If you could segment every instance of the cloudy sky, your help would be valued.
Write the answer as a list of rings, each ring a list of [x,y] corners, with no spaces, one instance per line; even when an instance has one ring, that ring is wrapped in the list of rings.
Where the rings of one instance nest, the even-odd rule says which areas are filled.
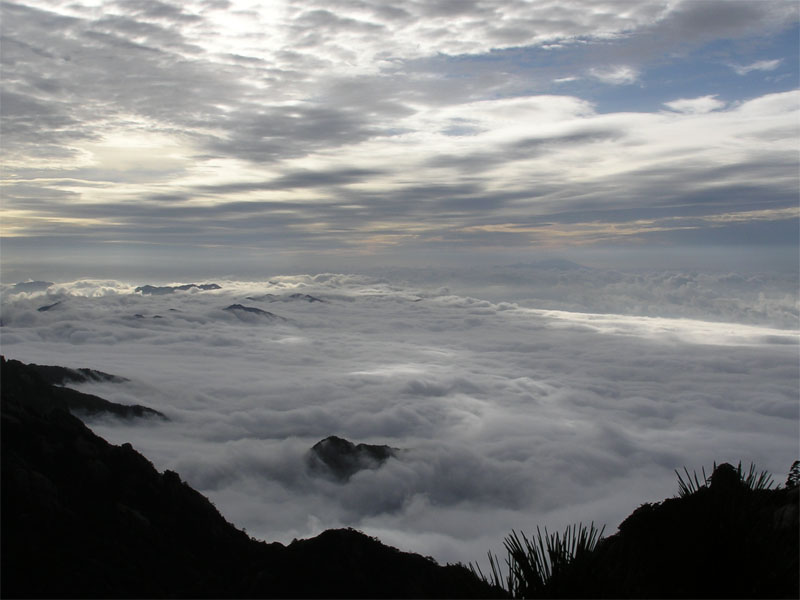
[[[673,256],[684,262],[762,256],[764,263],[792,270],[797,263],[798,3],[791,1],[648,0],[644,1],[403,0],[181,1],[30,0],[2,3],[2,144],[3,148],[2,253],[4,280],[66,272],[79,276],[103,276],[140,267],[154,276],[178,277],[181,272],[232,273],[252,264],[267,269],[303,268],[305,273],[355,265],[498,264],[548,255],[631,261]]]

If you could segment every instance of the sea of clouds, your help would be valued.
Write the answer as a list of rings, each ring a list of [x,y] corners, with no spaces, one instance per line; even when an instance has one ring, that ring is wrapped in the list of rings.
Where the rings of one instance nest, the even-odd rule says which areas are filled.
[[[482,560],[487,550],[500,551],[505,533],[545,526],[552,530],[577,521],[605,524],[608,534],[638,505],[676,494],[674,468],[709,468],[714,461],[753,462],[782,479],[798,452],[798,343],[796,290],[764,278],[686,274],[620,275],[618,281],[559,265],[559,269],[538,268],[538,284],[511,290],[522,266],[464,285],[487,293],[474,297],[442,287],[442,276],[419,276],[416,284],[374,276],[333,274],[281,276],[261,281],[215,280],[222,288],[143,296],[131,283],[85,279],[46,287],[2,285],[2,354],[26,362],[93,368],[129,378],[129,383],[87,383],[79,388],[117,402],[143,404],[164,412],[170,421],[124,422],[101,418],[88,422],[95,432],[113,443],[130,442],[160,469],[172,469],[212,500],[227,518],[256,538],[286,542],[333,527],[352,526],[399,547],[451,562]],[[344,483],[317,476],[306,468],[306,453],[313,444],[329,435],[408,450],[377,469],[361,471]],[[258,308],[276,316],[224,309],[233,303]],[[290,297],[299,292],[323,301]]]

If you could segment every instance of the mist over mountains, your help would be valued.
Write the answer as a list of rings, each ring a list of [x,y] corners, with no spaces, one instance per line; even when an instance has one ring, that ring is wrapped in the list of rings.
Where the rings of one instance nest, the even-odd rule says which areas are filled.
[[[787,286],[765,276],[762,293],[754,280],[703,276],[663,277],[665,289],[686,290],[658,307],[685,307],[683,318],[635,315],[630,303],[611,314],[564,311],[526,301],[490,300],[460,293],[445,279],[422,274],[417,279],[335,274],[278,276],[263,281],[203,280],[221,287],[205,290],[167,281],[172,293],[147,295],[134,290],[144,282],[85,280],[58,284],[33,292],[3,286],[3,350],[7,357],[29,362],[95,369],[124,377],[127,382],[85,381],[77,389],[124,405],[145,404],[169,418],[136,426],[100,415],[90,420],[91,429],[113,443],[130,442],[160,469],[174,470],[217,505],[226,517],[258,538],[286,542],[337,527],[355,527],[392,545],[447,561],[471,561],[498,547],[508,530],[540,524],[556,530],[576,520],[616,524],[644,500],[658,500],[674,492],[672,469],[740,458],[781,474],[796,457],[798,406],[797,332],[748,299],[730,309],[742,322],[723,321],[725,285],[752,287],[751,295],[790,314],[797,308]],[[402,460],[390,457],[379,467],[354,471],[345,481],[316,475],[307,466],[308,450],[330,435],[363,444],[403,449]],[[621,289],[585,268],[549,266],[507,268],[532,273],[530,299],[545,295],[547,275],[578,287],[578,277],[598,277],[610,297],[628,297],[636,277],[624,274]],[[281,317],[273,320],[241,309],[224,310],[234,305],[255,308]],[[481,289],[502,296],[504,279]],[[692,309],[703,313],[704,319],[687,318]],[[37,309],[57,301],[61,304],[43,313]],[[582,305],[594,298],[587,288]]]
[[[432,558],[401,552],[353,529],[328,530],[313,538],[293,541],[287,546],[255,539],[225,520],[211,503],[172,471],[160,472],[128,443],[115,447],[93,433],[63,403],[63,390],[91,404],[95,398],[56,385],[77,375],[119,382],[119,378],[87,369],[75,371],[56,366],[26,365],[0,356],[2,371],[2,560],[4,597],[268,597],[668,597],[795,597],[798,589],[798,484],[800,461],[794,461],[785,485],[774,488],[770,474],[722,463],[708,476],[679,478],[679,497],[640,506],[611,535],[590,541],[551,550],[547,573],[530,564],[505,578],[492,566],[493,582],[488,581],[476,566],[438,565]],[[389,458],[401,458],[402,451],[386,446],[356,444],[332,435],[314,445],[307,454],[308,466],[316,475],[333,477],[342,485],[361,469],[380,469]],[[511,553],[507,566],[527,564],[522,555]],[[545,533],[549,549],[555,538]],[[118,418],[115,405],[105,402]],[[588,531],[583,525],[569,531]]]

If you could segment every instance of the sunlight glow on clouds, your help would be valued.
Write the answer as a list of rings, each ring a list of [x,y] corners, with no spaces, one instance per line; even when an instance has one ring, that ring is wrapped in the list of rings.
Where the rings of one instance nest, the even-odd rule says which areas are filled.
[[[31,220],[8,220],[15,241],[3,253],[22,266],[28,259],[23,246],[45,236],[65,254],[72,250],[88,256],[101,244],[151,245],[188,261],[194,247],[219,247],[245,253],[258,249],[280,256],[374,255],[411,258],[419,247],[435,255],[450,251],[480,254],[513,246],[524,252],[541,247],[632,243],[623,222],[696,218],[697,241],[713,215],[786,208],[796,205],[797,53],[791,34],[799,25],[796,2],[773,0],[758,3],[621,1],[544,3],[516,2],[335,2],[85,2],[55,3],[34,0],[4,5],[3,62],[4,213],[29,212]],[[682,245],[685,230],[658,226],[637,241]],[[500,222],[519,232],[544,225],[565,232],[556,239],[487,230]],[[746,91],[737,82],[741,74],[751,76]],[[425,223],[423,231],[409,231],[407,223]],[[580,234],[598,227],[609,235]]]

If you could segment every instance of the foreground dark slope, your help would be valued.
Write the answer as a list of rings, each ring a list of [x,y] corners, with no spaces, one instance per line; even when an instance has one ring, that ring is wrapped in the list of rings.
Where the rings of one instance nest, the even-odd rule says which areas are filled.
[[[487,597],[493,592],[463,567],[441,566],[421,556],[401,552],[353,530],[328,531],[315,538],[286,546],[255,541],[226,521],[206,498],[191,488],[175,472],[158,473],[151,463],[127,444],[115,447],[92,433],[81,421],[70,414],[36,370],[16,361],[2,361],[2,575],[2,597]]]
[[[682,483],[680,495],[658,503],[642,505],[623,521],[616,534],[600,539],[594,525],[570,528],[562,534],[537,531],[531,538],[514,532],[505,541],[510,572],[495,555],[489,555],[494,565],[488,576],[514,598],[797,598],[800,591],[798,500],[800,473],[800,462],[795,462],[784,487],[773,487],[767,472],[746,471],[726,463],[717,466],[710,477],[689,479],[690,485]]]

